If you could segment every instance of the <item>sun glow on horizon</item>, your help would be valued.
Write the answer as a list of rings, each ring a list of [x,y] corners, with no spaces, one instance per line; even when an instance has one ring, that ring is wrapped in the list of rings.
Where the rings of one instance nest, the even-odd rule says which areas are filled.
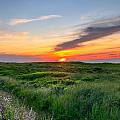
[[[62,62],[66,62],[68,60],[65,58],[61,58],[57,61]]]

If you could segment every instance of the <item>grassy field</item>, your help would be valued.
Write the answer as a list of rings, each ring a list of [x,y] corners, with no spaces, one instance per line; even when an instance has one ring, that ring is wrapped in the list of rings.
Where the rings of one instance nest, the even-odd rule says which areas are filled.
[[[15,102],[11,105],[13,106],[19,105],[17,106],[24,111],[27,109],[28,116],[35,116],[30,118],[20,118],[20,120],[120,120],[120,64],[107,64],[109,63],[93,64],[76,62],[74,63],[0,63],[0,90],[12,96],[15,101],[19,101],[19,104],[23,104],[21,105],[26,107],[24,108],[22,107]],[[14,107],[12,107],[13,111],[10,116],[9,120],[14,120],[15,113],[14,111]],[[4,112],[6,119],[7,120],[8,113]],[[32,114],[30,113],[32,108]],[[5,108],[8,109],[10,108]]]

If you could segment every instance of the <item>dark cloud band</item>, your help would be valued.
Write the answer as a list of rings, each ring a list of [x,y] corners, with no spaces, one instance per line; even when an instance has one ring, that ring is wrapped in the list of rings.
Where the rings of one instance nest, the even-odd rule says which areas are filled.
[[[78,39],[74,39],[70,41],[66,42],[64,42],[60,44],[57,45],[54,50],[57,51],[69,49],[79,47],[77,46],[81,46],[80,43],[93,40],[107,36],[115,33],[120,31],[120,17],[115,17],[115,18],[100,20],[96,21],[92,23],[87,27],[83,29],[83,32],[87,34],[81,36],[78,33],[78,36],[80,36]]]

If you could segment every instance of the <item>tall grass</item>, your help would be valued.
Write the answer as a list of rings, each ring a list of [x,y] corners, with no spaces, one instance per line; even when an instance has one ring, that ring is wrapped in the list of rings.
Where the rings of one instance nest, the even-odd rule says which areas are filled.
[[[14,95],[15,98],[19,99],[20,104],[21,103],[31,110],[35,111],[37,115],[36,120],[119,120],[120,116],[120,76],[119,72],[120,65],[106,64],[96,64],[74,63],[67,63],[63,64],[53,63],[40,63],[18,64],[5,64],[1,63],[0,74],[3,77],[0,77],[0,89],[10,93],[10,94]],[[10,114],[12,119],[13,114],[12,109],[7,108]]]
[[[60,97],[55,98],[55,100],[52,105],[53,105],[52,109],[53,111],[55,120],[119,120],[120,114],[119,116],[120,110],[120,99],[117,97],[101,90],[97,89],[89,88],[91,89],[80,88],[76,88],[78,89],[71,89],[75,91],[68,90],[63,96],[58,96]]]

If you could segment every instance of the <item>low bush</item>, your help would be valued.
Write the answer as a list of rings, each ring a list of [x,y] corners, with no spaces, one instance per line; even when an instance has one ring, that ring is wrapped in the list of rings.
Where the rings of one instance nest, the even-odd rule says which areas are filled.
[[[85,77],[81,78],[81,82],[82,81],[90,82],[95,81],[95,78],[93,77]]]
[[[38,78],[50,76],[51,77],[64,77],[68,75],[67,73],[61,72],[35,72],[37,73],[33,73],[20,75],[17,76],[16,79],[27,80],[33,80]]]

